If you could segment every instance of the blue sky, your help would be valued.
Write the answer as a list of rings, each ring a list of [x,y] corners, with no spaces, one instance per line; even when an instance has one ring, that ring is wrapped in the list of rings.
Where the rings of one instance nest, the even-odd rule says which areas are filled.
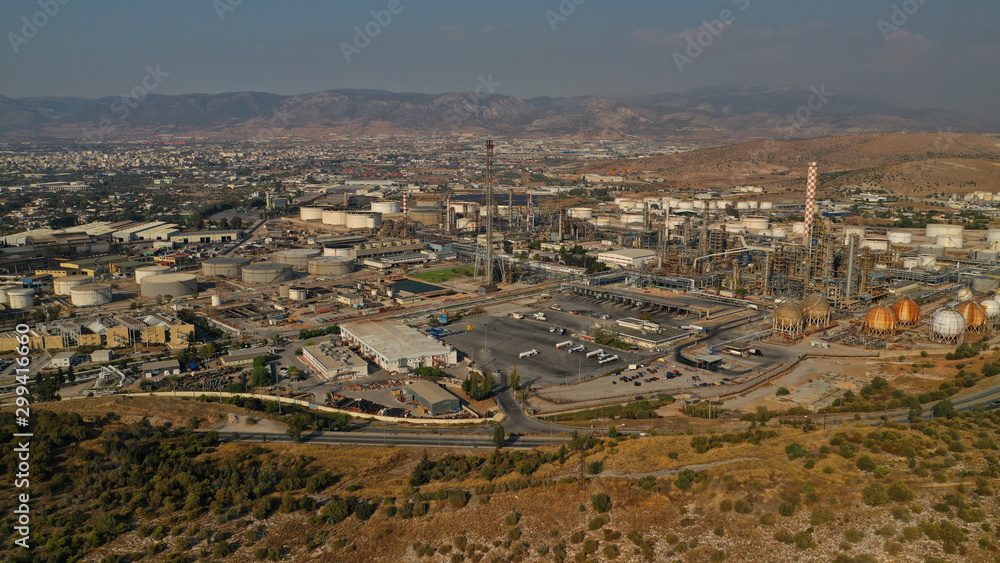
[[[363,88],[432,93],[474,90],[480,76],[492,75],[500,93],[523,97],[620,94],[685,90],[713,85],[818,86],[917,107],[941,107],[983,117],[1000,118],[994,94],[1000,85],[1000,36],[994,29],[1000,18],[1000,2],[977,0],[843,0],[819,2],[784,0],[716,0],[695,2],[676,0],[554,0],[491,2],[484,0],[399,0],[401,9],[386,26],[372,24],[372,10],[386,10],[391,0],[171,0],[120,1],[104,0],[70,0],[53,16],[42,16],[38,0],[6,0],[0,4],[0,29],[6,39],[0,47],[0,95],[15,97],[61,95],[92,97],[124,94],[142,81],[148,64],[170,74],[157,88],[156,94],[211,93],[248,90],[293,94],[341,88]],[[731,24],[717,29],[707,46],[679,72],[674,53],[682,55],[705,21],[719,20],[724,10],[731,10]],[[380,32],[347,61],[342,50],[366,24]],[[28,39],[22,18],[47,21]],[[912,13],[893,21],[893,5]],[[564,19],[547,17],[547,12],[558,13],[576,9]],[[880,19],[898,28],[879,30]],[[219,15],[218,6],[232,7]]]

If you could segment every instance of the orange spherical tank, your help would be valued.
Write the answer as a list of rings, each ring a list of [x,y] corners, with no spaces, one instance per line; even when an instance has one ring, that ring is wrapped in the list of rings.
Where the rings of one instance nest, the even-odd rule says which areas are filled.
[[[864,327],[872,334],[890,334],[895,330],[897,322],[896,316],[892,309],[883,305],[879,305],[872,308],[866,315],[864,323]]]
[[[964,301],[955,308],[965,318],[967,330],[980,330],[988,324],[988,318],[986,313],[980,305],[974,301]]]
[[[899,325],[908,326],[913,326],[918,323],[920,315],[920,306],[913,299],[907,298],[902,298],[893,304],[892,309],[896,316]]]

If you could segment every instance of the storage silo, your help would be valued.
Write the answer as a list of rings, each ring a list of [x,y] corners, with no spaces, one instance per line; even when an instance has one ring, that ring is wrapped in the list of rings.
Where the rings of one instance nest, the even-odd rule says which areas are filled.
[[[293,287],[289,289],[289,298],[293,301],[305,301],[308,297],[308,291],[306,288],[298,287]]]
[[[34,291],[30,288],[13,288],[7,290],[7,294],[9,306],[13,309],[29,309],[34,306],[33,299]]]
[[[250,263],[249,259],[241,257],[221,257],[205,260],[202,264],[202,272],[205,277],[240,277],[242,268]]]
[[[290,265],[295,268],[305,269],[310,258],[316,257],[322,254],[322,249],[300,248],[302,249],[294,249],[284,250],[277,252],[272,255],[273,259],[277,262]]]
[[[242,268],[242,278],[245,283],[259,285],[266,285],[288,280],[292,278],[293,274],[291,265],[282,263],[265,262],[251,264]]]
[[[135,273],[135,279],[136,283],[141,283],[142,279],[149,276],[166,274],[173,271],[171,267],[162,265],[149,265],[136,268]]]
[[[384,214],[393,214],[400,213],[402,208],[401,202],[393,201],[386,201],[382,202],[373,202],[371,205],[371,211]]]
[[[88,276],[66,276],[53,279],[54,295],[70,295],[71,288],[92,283],[93,283],[93,278]]]
[[[111,285],[103,284],[89,284],[73,287],[70,291],[71,301],[74,307],[88,307],[104,305],[111,302],[113,298]]]
[[[443,224],[444,211],[441,209],[425,207],[415,208],[408,211],[409,219],[425,226],[434,226]]]
[[[300,210],[300,219],[304,221],[322,221],[323,213],[323,208],[315,207],[301,207]]]
[[[575,208],[569,208],[567,211],[570,218],[581,220],[588,220],[594,218],[594,211],[592,208],[580,207]]]
[[[348,257],[336,256],[324,256],[310,259],[308,262],[308,272],[310,275],[325,276],[334,276],[345,275],[353,272],[355,268],[355,264],[354,260]]]
[[[176,297],[193,294],[198,291],[197,279],[194,275],[181,273],[172,273],[146,277],[140,285],[141,295],[145,297],[169,296]]]
[[[323,224],[333,226],[345,226],[347,218],[348,212],[343,210],[325,210],[322,214],[322,220]]]

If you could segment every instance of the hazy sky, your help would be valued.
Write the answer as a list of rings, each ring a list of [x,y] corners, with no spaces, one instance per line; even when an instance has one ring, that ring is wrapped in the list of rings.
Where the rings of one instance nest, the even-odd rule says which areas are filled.
[[[45,15],[38,0],[4,0],[0,5],[0,28],[6,39],[0,47],[0,95],[15,97],[66,95],[93,97],[125,94],[144,80],[147,66],[162,71],[156,94],[211,93],[248,90],[293,94],[341,88],[363,88],[432,93],[473,90],[482,78],[491,75],[498,92],[522,97],[614,94],[686,90],[711,85],[817,86],[918,107],[941,107],[983,117],[1000,118],[995,92],[1000,88],[999,1],[990,0],[840,0],[823,2],[796,0],[552,0],[499,2],[480,0],[398,0],[397,12],[385,26],[374,22],[371,12],[385,10],[396,0],[151,0],[127,2],[112,0],[41,0],[60,6],[54,16]],[[356,26],[377,32],[376,37],[361,39],[347,62],[343,45],[355,45]],[[719,19],[728,9],[730,24],[697,35],[704,22]],[[688,37],[705,45],[679,68],[676,55],[687,57]],[[21,18],[43,24],[34,29]]]

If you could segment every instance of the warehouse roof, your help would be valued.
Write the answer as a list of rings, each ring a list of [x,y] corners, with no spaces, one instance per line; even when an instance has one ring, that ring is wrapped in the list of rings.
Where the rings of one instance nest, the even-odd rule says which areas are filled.
[[[387,358],[394,359],[448,354],[450,350],[439,342],[404,324],[391,321],[367,321],[342,325],[342,329],[358,338]]]
[[[436,384],[428,381],[414,381],[408,384],[409,389],[416,395],[420,396],[428,403],[433,404],[451,400],[458,400],[458,397]]]

